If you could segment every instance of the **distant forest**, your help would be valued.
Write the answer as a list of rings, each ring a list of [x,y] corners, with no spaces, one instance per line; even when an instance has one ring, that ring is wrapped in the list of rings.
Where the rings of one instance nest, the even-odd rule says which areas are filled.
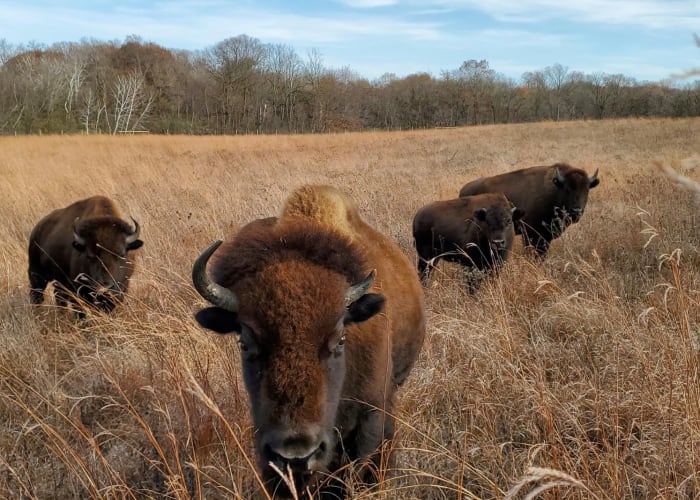
[[[639,82],[622,74],[580,73],[558,64],[523,74],[519,82],[500,74],[484,60],[465,60],[458,69],[443,71],[439,78],[424,72],[401,77],[389,73],[371,81],[349,68],[325,68],[322,55],[314,50],[302,57],[289,45],[267,44],[244,34],[224,40],[203,51],[170,50],[133,36],[123,42],[87,41],[76,43],[58,43],[51,46],[15,46],[0,38],[0,134],[77,133],[130,133],[137,132],[191,134],[313,133],[375,129],[398,130],[487,124],[628,117],[673,117],[700,116],[700,83]]]

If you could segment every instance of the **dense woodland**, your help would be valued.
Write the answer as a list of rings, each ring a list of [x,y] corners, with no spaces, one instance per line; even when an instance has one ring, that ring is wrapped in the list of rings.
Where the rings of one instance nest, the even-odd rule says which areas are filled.
[[[301,133],[372,129],[404,129],[521,122],[658,116],[663,117],[700,116],[700,82],[675,84],[640,82],[620,74],[583,74],[558,64],[523,74],[519,82],[500,74],[484,60],[465,60],[458,69],[443,71],[439,77],[425,73],[399,77],[389,73],[371,82],[349,68],[326,68],[321,54],[314,50],[302,57],[289,45],[266,44],[246,35],[238,35],[200,52],[167,49],[131,36],[122,43],[88,40],[44,46],[15,46],[0,38],[0,134],[63,133],[119,133],[138,132],[191,134]]]

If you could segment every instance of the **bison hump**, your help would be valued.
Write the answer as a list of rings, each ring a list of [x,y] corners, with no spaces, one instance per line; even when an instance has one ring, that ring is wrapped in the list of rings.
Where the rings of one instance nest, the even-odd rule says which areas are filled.
[[[282,224],[286,218],[300,217],[313,220],[318,223],[332,228],[352,238],[355,234],[355,222],[359,217],[355,204],[341,191],[331,186],[321,185],[308,185],[295,190],[288,198],[283,209],[278,223]]]

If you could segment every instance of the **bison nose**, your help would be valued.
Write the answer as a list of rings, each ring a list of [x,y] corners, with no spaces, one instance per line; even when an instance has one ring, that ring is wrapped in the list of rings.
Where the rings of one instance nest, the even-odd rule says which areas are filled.
[[[494,248],[498,250],[501,250],[505,248],[505,240],[503,239],[494,239],[490,241],[492,242],[491,243]]]
[[[284,472],[288,467],[295,472],[303,472],[317,469],[322,462],[328,448],[328,442],[321,437],[319,432],[303,432],[273,431],[267,433],[262,442],[262,455],[265,463],[271,462]]]

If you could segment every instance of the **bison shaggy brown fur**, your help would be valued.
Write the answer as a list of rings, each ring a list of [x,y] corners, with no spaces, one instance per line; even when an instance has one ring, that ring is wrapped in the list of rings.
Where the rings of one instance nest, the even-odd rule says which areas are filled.
[[[478,194],[501,192],[519,208],[524,210],[526,214],[515,227],[516,233],[521,234],[525,245],[532,246],[540,257],[545,256],[553,239],[558,238],[570,224],[578,222],[582,216],[586,207],[590,190],[599,185],[598,170],[590,179],[584,170],[562,163],[558,163],[550,166],[539,166],[522,169],[490,177],[486,177],[475,180],[463,186],[459,193],[460,197]]]
[[[449,200],[433,202],[418,210],[413,221],[413,233],[418,259],[418,272],[425,285],[437,260],[442,259],[481,271],[490,271],[495,269],[505,261],[511,249],[514,235],[513,222],[519,220],[523,215],[523,211],[516,207],[501,193],[490,193]]]
[[[119,210],[113,201],[103,196],[95,196],[74,203],[64,208],[55,210],[40,220],[31,232],[28,251],[29,263],[30,301],[36,304],[43,302],[45,289],[50,282],[57,281],[56,296],[58,304],[76,303],[78,298],[87,303],[105,310],[111,310],[127,290],[129,279],[133,271],[133,263],[129,258],[129,252],[141,247],[143,243],[139,238],[139,227],[135,220],[133,228],[121,218]]]
[[[198,258],[193,267],[193,283],[201,295],[216,306],[200,310],[195,317],[202,326],[220,333],[238,333],[244,377],[256,429],[255,441],[266,486],[271,495],[288,496],[292,494],[270,465],[293,472],[294,488],[300,493],[308,488],[323,494],[344,495],[341,479],[323,479],[323,472],[337,473],[348,462],[358,459],[362,477],[369,482],[375,481],[385,442],[393,437],[395,389],[404,382],[419,354],[425,335],[425,318],[422,289],[413,268],[398,246],[362,220],[353,202],[337,189],[326,186],[304,186],[290,195],[279,217],[252,221],[217,251],[211,265],[211,279],[206,274],[207,262],[220,242],[215,243]]]

